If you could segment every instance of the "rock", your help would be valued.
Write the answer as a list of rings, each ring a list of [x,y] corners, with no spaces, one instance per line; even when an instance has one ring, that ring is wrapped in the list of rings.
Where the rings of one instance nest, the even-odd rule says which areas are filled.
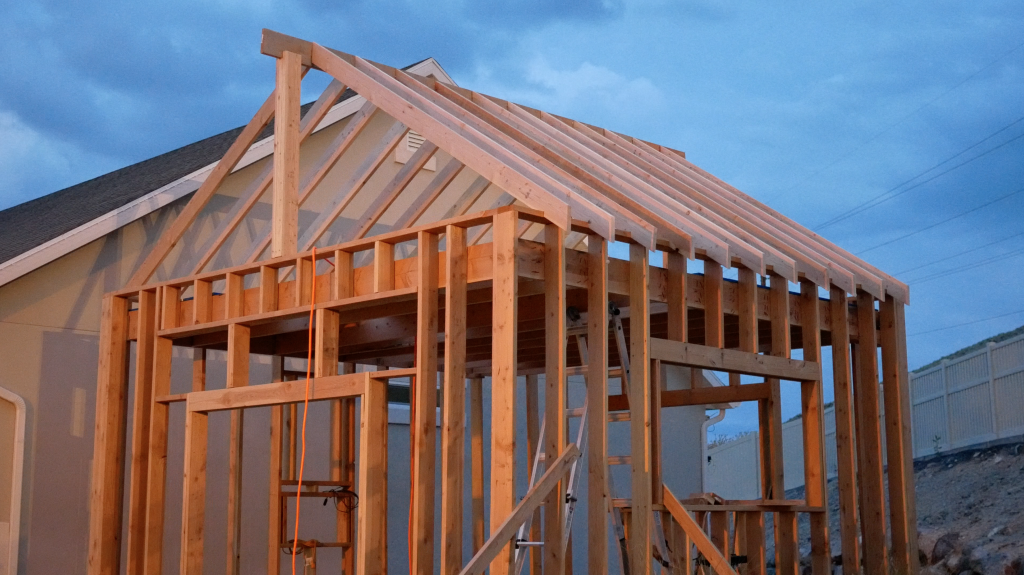
[[[937,539],[930,555],[930,563],[933,565],[944,561],[952,554],[960,549],[960,534],[957,532],[950,532]]]
[[[943,563],[949,573],[957,574],[968,568],[968,559],[964,554],[959,551],[954,551],[953,553],[949,554]]]
[[[922,566],[929,564],[930,555],[941,535],[940,531],[932,529],[924,529],[918,531],[918,547]]]
[[[920,575],[948,575],[948,572],[943,565],[931,565],[921,569]]]
[[[997,536],[1006,534],[1007,530],[1006,525],[1001,525],[994,528],[988,533],[987,538],[991,539]]]
[[[1004,564],[1002,572],[1003,575],[1024,575],[1024,560],[1019,557],[1010,561],[1009,561]]]

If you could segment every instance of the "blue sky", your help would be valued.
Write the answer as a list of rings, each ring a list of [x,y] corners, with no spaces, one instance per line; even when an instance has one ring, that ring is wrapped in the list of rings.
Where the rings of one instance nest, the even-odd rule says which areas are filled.
[[[829,3],[505,0],[487,3],[441,0],[433,3],[296,0],[282,2],[228,1],[3,3],[0,19],[0,210],[245,123],[273,85],[273,60],[259,54],[260,28],[269,27],[399,67],[433,55],[461,85],[685,150],[692,161],[856,253],[895,240],[859,255],[911,284],[912,304],[908,309],[910,364],[914,368],[976,340],[1024,324],[1024,191],[1024,147],[1024,3],[1010,1]],[[902,194],[832,225],[820,225],[892,190]],[[795,394],[787,394],[784,409],[790,415],[799,409]],[[324,81],[308,83],[307,100]]]

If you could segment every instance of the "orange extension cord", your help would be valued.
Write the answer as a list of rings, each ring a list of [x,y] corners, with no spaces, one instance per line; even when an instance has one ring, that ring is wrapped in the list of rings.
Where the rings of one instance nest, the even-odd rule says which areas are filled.
[[[315,273],[316,259],[316,247],[312,251],[313,269],[311,285],[311,298],[308,337],[308,346],[307,365],[303,414],[303,420],[301,432],[301,453],[297,487],[297,492],[301,493],[306,451],[306,426],[308,411],[310,378],[312,365],[314,318],[316,298],[316,277]],[[292,575],[296,575],[296,557],[298,542],[301,503],[302,497],[298,496],[296,500],[296,514],[291,563]],[[296,274],[301,273],[297,267]]]

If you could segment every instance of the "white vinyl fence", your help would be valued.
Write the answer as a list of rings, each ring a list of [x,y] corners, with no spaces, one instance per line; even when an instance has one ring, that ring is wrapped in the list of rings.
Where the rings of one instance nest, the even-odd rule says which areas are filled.
[[[913,442],[913,456],[917,458],[1007,438],[1024,435],[1024,335],[998,343],[990,343],[979,351],[948,361],[922,372],[910,375]],[[759,435],[755,432],[709,449],[705,489],[728,499],[747,499],[760,497],[760,473],[758,461]],[[783,453],[786,490],[803,486],[802,421],[798,419],[783,424]],[[825,436],[827,477],[836,478],[837,468],[834,407],[825,409]],[[883,419],[881,426],[883,451],[885,427]]]

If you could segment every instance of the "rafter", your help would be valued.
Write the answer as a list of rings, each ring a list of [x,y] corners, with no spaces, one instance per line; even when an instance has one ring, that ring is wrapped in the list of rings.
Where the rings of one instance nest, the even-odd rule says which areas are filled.
[[[190,275],[196,274],[202,271],[241,222],[270,186],[273,180],[273,164],[269,161],[260,174],[243,193],[225,216],[224,222],[213,234],[208,242],[199,250],[200,256]],[[315,130],[341,94],[345,92],[345,86],[334,79],[302,118],[300,125],[300,143],[305,141]]]

